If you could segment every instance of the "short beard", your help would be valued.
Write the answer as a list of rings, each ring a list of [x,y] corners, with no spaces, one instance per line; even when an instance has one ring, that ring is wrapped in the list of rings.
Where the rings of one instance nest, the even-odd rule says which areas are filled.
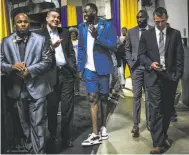
[[[138,24],[140,28],[145,28],[147,25],[147,20],[145,21],[141,22],[143,23]]]
[[[27,28],[27,29],[19,31],[17,31],[18,35],[21,37],[23,37],[28,36],[29,32],[29,28]]]

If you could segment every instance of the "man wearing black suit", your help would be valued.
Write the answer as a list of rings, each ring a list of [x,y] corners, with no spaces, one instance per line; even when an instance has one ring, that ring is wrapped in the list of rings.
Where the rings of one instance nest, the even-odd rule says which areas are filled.
[[[57,114],[60,101],[61,103],[61,118],[62,116],[61,125],[61,131],[62,143],[63,147],[72,147],[73,145],[71,141],[72,135],[71,137],[72,131],[73,116],[74,108],[74,85],[76,70],[76,63],[75,54],[71,40],[69,36],[69,31],[64,28],[57,28],[60,23],[60,16],[58,12],[54,10],[52,10],[47,13],[46,19],[47,23],[46,27],[39,32],[37,32],[47,37],[51,43],[51,47],[54,54],[54,65],[51,71],[47,73],[48,75],[46,76],[51,83],[52,86],[54,86],[54,92],[53,92],[47,96],[47,107],[48,123],[48,127],[52,141],[54,142],[56,141],[57,119]]]
[[[147,89],[149,96],[151,108],[151,134],[153,142],[153,148],[150,153],[157,154],[161,153],[165,151],[165,147],[169,144],[167,133],[169,127],[171,114],[172,114],[172,109],[174,102],[177,85],[179,80],[182,76],[184,67],[184,53],[182,45],[181,35],[179,31],[172,28],[166,27],[166,23],[168,18],[167,12],[165,8],[160,7],[155,9],[153,16],[154,16],[155,28],[144,32],[141,37],[139,45],[139,54],[141,63],[143,63],[145,67],[145,73],[144,77],[145,85]]]
[[[142,92],[142,88],[144,88],[145,94],[145,99],[146,119],[146,125],[148,130],[150,130],[150,112],[148,96],[147,91],[145,91],[144,82],[144,73],[145,69],[143,65],[141,65],[138,58],[138,54],[139,40],[141,36],[142,33],[147,30],[152,28],[152,26],[148,25],[148,15],[147,11],[143,10],[140,10],[137,14],[136,19],[137,17],[137,20],[138,26],[137,26],[133,28],[128,31],[128,36],[125,45],[125,54],[127,62],[131,70],[132,79],[133,91],[134,96],[133,99],[133,121],[134,125],[132,130],[131,132],[133,133],[133,137],[139,137],[139,125],[140,121],[141,105]]]

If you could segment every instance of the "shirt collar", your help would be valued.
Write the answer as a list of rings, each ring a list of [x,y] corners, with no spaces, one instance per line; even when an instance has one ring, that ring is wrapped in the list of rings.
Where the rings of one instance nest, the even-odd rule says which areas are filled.
[[[155,28],[156,34],[159,35],[161,31],[156,27]],[[162,33],[166,35],[167,27],[165,27],[162,32],[164,32]]]
[[[22,38],[16,33],[15,38],[17,42],[24,41],[22,42],[26,43],[28,39],[28,36],[26,36]]]
[[[148,30],[149,28],[148,24],[145,28],[140,28],[139,26],[139,30],[142,31],[142,29],[144,29]]]
[[[48,25],[47,24],[47,29],[50,35],[52,33],[57,33],[57,28],[53,30],[54,29],[50,29],[52,28]]]

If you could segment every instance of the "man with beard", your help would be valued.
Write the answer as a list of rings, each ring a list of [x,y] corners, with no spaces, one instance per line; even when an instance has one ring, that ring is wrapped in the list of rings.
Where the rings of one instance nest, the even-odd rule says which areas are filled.
[[[15,16],[14,20],[14,24],[16,32],[7,37],[3,39],[1,47],[1,71],[7,75],[9,82],[9,86],[7,89],[7,94],[17,105],[20,120],[23,131],[26,137],[26,148],[29,153],[43,154],[45,151],[45,126],[46,122],[45,118],[46,100],[46,95],[52,92],[52,88],[48,82],[48,81],[44,79],[43,74],[48,71],[51,66],[52,62],[52,55],[49,49],[48,41],[45,40],[45,37],[29,31],[29,24],[30,26],[29,18],[24,13],[20,13]]]
[[[109,77],[113,70],[113,63],[111,57],[111,52],[114,52],[116,49],[116,34],[114,30],[113,25],[111,21],[105,21],[97,17],[98,10],[95,4],[91,3],[87,3],[85,7],[84,11],[86,22],[79,25],[78,60],[78,71],[81,79],[83,78],[86,84],[86,89],[88,93],[88,97],[91,108],[92,132],[87,139],[82,142],[82,146],[88,146],[102,143],[102,139],[108,139],[106,125],[107,103],[109,91]],[[100,125],[101,127],[99,132],[97,123],[97,119],[98,103],[102,104],[101,105],[101,121]]]
[[[149,29],[152,28],[151,26],[147,24],[148,20],[149,17],[147,12],[144,10],[140,10],[137,14],[136,19],[137,17],[138,26],[137,26],[133,28],[128,31],[128,38],[125,45],[126,57],[127,62],[131,70],[132,81],[134,98],[133,103],[133,120],[134,124],[133,128],[131,132],[133,133],[133,137],[138,137],[139,135],[139,128],[141,109],[141,102],[142,92],[142,88],[144,88],[145,94],[145,99],[146,117],[146,121],[147,129],[150,130],[150,116],[149,103],[147,91],[145,91],[144,82],[144,73],[145,69],[142,64],[140,64],[138,57],[139,38],[144,31]]]

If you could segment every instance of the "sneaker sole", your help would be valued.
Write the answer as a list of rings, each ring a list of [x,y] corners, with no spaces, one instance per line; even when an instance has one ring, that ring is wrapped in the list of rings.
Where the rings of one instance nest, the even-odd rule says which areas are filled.
[[[92,143],[83,143],[80,145],[85,146],[90,146],[98,144],[102,144],[102,141],[95,141]]]
[[[109,138],[108,134],[107,136],[101,136],[102,141],[103,140],[107,140]]]

